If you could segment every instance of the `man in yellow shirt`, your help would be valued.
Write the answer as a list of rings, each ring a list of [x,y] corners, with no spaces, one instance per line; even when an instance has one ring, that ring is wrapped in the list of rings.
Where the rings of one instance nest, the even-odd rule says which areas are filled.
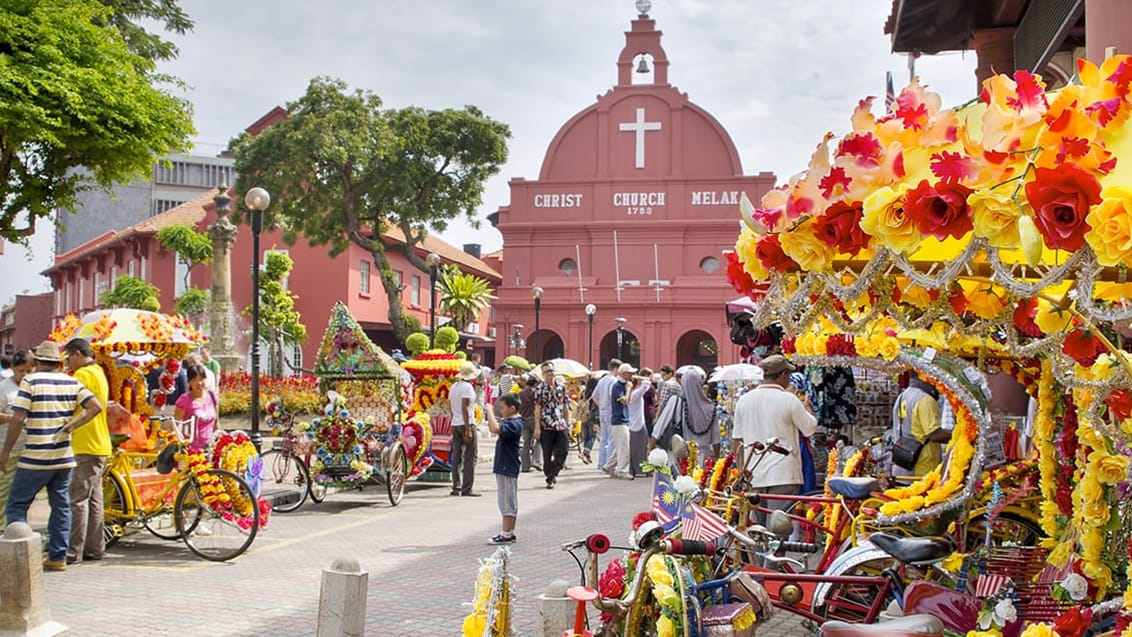
[[[942,459],[942,444],[950,439],[951,431],[941,427],[940,406],[937,398],[938,392],[930,385],[913,373],[908,386],[898,397],[894,409],[894,435],[898,437],[902,435],[912,435],[923,445],[911,471],[892,465],[892,475],[900,477],[925,475],[939,465]]]
[[[69,492],[72,521],[67,558],[67,564],[75,564],[87,560],[96,561],[102,559],[105,551],[102,473],[106,459],[112,452],[106,414],[109,397],[108,381],[100,365],[94,360],[91,346],[85,339],[75,338],[68,342],[64,348],[66,362],[75,379],[94,395],[102,406],[99,414],[86,425],[74,431],[71,442],[76,465],[72,473]]]

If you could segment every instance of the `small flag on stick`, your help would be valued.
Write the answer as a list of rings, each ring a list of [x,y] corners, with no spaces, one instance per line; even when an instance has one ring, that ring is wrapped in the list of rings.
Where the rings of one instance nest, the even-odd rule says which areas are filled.
[[[885,104],[886,110],[889,114],[895,110],[896,96],[893,85],[892,73],[889,70],[886,74],[886,85]]]

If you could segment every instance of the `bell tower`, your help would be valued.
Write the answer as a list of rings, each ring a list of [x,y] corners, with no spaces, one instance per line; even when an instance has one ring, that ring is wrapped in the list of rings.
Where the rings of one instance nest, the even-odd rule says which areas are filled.
[[[651,57],[653,68],[653,85],[668,85],[668,73],[669,61],[663,48],[660,43],[662,32],[655,29],[655,21],[649,17],[648,12],[651,8],[651,2],[647,0],[637,0],[636,5],[639,15],[631,24],[631,31],[625,32],[626,43],[618,59],[618,87],[633,85],[633,74],[642,65],[647,63],[645,56]]]

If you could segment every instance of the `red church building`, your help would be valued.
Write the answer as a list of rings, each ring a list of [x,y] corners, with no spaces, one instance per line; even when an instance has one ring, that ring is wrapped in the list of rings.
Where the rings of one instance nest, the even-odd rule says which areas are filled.
[[[513,353],[538,361],[561,355],[601,367],[613,356],[655,368],[663,364],[697,364],[706,367],[738,361],[738,348],[730,343],[723,304],[735,295],[723,277],[723,251],[733,246],[739,220],[738,203],[743,192],[754,202],[774,186],[774,174],[744,175],[734,143],[720,122],[669,83],[669,60],[646,4],[637,3],[643,11],[633,22],[617,62],[617,84],[565,123],[549,145],[537,181],[517,178],[510,182],[511,202],[490,217],[503,236],[502,282],[494,308],[497,358]]]

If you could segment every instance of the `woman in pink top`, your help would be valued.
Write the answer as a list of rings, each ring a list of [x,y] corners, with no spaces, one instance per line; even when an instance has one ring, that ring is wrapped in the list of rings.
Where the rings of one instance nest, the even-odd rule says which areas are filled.
[[[186,369],[189,391],[179,397],[175,404],[174,417],[178,420],[184,420],[196,416],[194,436],[189,445],[189,452],[200,453],[207,447],[216,428],[218,416],[218,397],[214,391],[206,390],[206,369],[200,365],[189,365]]]

